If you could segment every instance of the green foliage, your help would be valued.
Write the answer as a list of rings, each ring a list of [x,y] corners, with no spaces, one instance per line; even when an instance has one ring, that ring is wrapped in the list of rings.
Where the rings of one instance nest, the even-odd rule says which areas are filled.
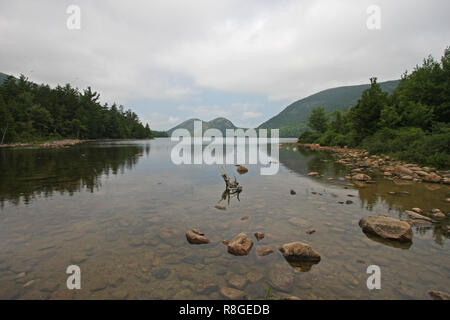
[[[280,129],[280,137],[288,137],[281,134],[284,127],[299,128],[293,136],[298,137],[300,133],[307,129],[308,118],[314,108],[322,106],[327,114],[337,110],[346,111],[357,103],[362,94],[362,92],[370,87],[370,84],[349,86],[327,89],[309,96],[300,100],[294,102],[285,108],[282,112],[263,123],[257,128],[276,129]],[[379,83],[383,91],[391,94],[397,86],[399,82],[398,80]]]
[[[325,131],[324,126],[317,125],[325,123],[323,118],[324,112],[320,109],[313,110],[312,116],[315,123],[310,123],[310,127],[315,129],[316,133],[308,131],[300,134],[299,141],[305,143],[318,143],[325,145],[360,147],[376,154],[389,154],[404,160],[442,168],[450,168],[450,49],[447,48],[439,64],[431,56],[426,59],[421,67],[417,66],[411,74],[405,74],[397,87],[391,95],[384,93],[375,78],[371,78],[371,87],[364,91],[357,104],[346,113],[336,112],[326,116],[327,121],[332,120]]]
[[[371,78],[371,87],[363,92],[362,96],[355,107],[352,110],[352,125],[357,131],[357,138],[360,142],[366,137],[372,135],[378,128],[382,109],[383,109],[387,102],[387,93],[384,93],[379,85],[376,78]]]
[[[319,133],[323,133],[327,130],[328,126],[328,119],[327,115],[326,115],[323,107],[320,107],[313,109],[311,114],[309,118],[308,126],[315,131]]]
[[[113,105],[109,108],[99,103],[99,94],[88,87],[82,93],[68,84],[64,87],[58,86],[53,89],[46,85],[38,85],[29,81],[23,75],[19,79],[9,76],[0,84],[0,143],[19,142],[44,140],[52,138],[68,138],[89,139],[112,138],[120,139],[131,138],[152,138],[151,131],[148,125],[144,127],[136,114],[129,110],[124,110],[123,106]]]
[[[168,133],[165,131],[151,131],[152,136],[156,138],[161,137],[169,137]],[[146,128],[147,130],[147,126],[148,126],[147,124]]]
[[[321,134],[307,130],[302,133],[301,134],[299,137],[299,142],[304,143],[315,143],[321,136]]]

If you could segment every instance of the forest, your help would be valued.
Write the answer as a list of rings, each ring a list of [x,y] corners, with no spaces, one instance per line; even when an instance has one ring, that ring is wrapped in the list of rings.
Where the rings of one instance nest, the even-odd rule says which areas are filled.
[[[450,47],[448,47],[439,61],[430,56],[424,60],[421,66],[417,65],[411,73],[405,72],[397,88],[390,94],[383,92],[378,83],[376,78],[372,78],[370,88],[365,90],[355,106],[351,107],[347,112],[335,111],[327,114],[322,107],[314,108],[310,116],[308,124],[309,129],[300,135],[299,142],[304,143],[317,143],[327,146],[336,146],[365,149],[371,153],[390,155],[406,161],[448,169],[450,168]]]
[[[48,85],[32,83],[23,75],[18,79],[9,75],[0,86],[0,144],[19,142],[34,142],[55,139],[71,138],[82,139],[139,139],[152,138],[152,133],[148,124],[144,126],[140,121],[137,115],[129,109],[125,110],[123,106],[114,104],[110,106],[99,103],[100,95],[89,87],[81,92],[69,84],[52,88]]]

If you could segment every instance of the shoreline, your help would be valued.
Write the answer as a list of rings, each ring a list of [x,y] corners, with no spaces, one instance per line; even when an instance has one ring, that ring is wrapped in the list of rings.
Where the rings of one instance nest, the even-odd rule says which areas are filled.
[[[321,151],[331,151],[336,157],[335,162],[343,165],[350,169],[350,173],[346,177],[346,179],[358,182],[367,182],[372,180],[371,174],[380,173],[384,178],[392,180],[397,179],[414,182],[436,183],[450,185],[450,171],[446,170],[438,170],[432,167],[422,166],[416,164],[394,159],[389,156],[370,155],[368,151],[361,149],[352,149],[339,147],[321,146],[318,144],[307,144],[295,142],[289,143],[281,143],[280,146],[285,145],[289,145],[302,147],[306,149]],[[318,172],[311,172],[308,176],[319,176]]]
[[[6,144],[0,145],[0,148],[8,148],[29,147],[33,147],[52,148],[56,148],[67,147],[91,141],[93,140],[66,139],[60,139],[62,140],[57,140],[35,143],[31,142],[27,143],[22,143],[22,142]]]
[[[154,140],[155,138],[150,139],[89,139],[85,140],[75,139],[68,139],[54,140],[42,142],[28,142],[26,143],[22,142],[6,144],[0,145],[0,148],[14,148],[27,147],[50,148],[60,148],[73,146],[79,144],[90,142],[101,141],[122,141],[145,140]]]

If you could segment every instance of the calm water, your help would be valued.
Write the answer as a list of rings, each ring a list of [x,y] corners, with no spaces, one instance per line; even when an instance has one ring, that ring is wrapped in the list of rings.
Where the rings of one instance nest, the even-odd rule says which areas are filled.
[[[166,138],[150,141],[96,142],[59,150],[43,149],[18,149],[0,150],[0,298],[7,299],[185,299],[222,299],[219,289],[233,279],[239,279],[248,298],[265,298],[268,283],[274,293],[294,295],[304,299],[429,299],[427,291],[431,289],[448,291],[450,270],[448,220],[415,230],[412,246],[394,246],[366,236],[358,226],[359,218],[368,215],[386,213],[393,217],[405,217],[403,211],[417,206],[427,211],[437,207],[447,213],[450,208],[444,201],[450,194],[449,186],[438,185],[395,183],[379,176],[376,184],[359,187],[347,187],[343,178],[347,169],[331,162],[329,154],[282,147],[280,151],[280,170],[276,176],[260,176],[258,165],[250,165],[248,174],[238,175],[233,165],[225,166],[230,176],[235,175],[243,187],[240,200],[232,199],[225,212],[214,208],[225,188],[217,166],[197,165],[174,165],[170,160],[171,143]],[[321,262],[302,272],[294,269],[276,252],[264,257],[257,257],[253,248],[249,256],[237,257],[228,254],[222,240],[230,240],[240,232],[246,232],[257,245],[277,246],[286,242],[301,241],[311,244],[322,256]],[[73,263],[81,267],[81,290],[67,290],[65,269]],[[382,290],[368,291],[366,268],[373,264],[380,266]],[[185,231],[197,227],[212,240],[209,245],[193,246],[186,242]],[[326,176],[318,179],[305,176],[310,171],[319,171]],[[257,243],[252,234],[261,230],[267,236]],[[409,195],[389,195],[389,191],[408,191]],[[316,233],[309,235],[304,231],[314,227]],[[351,199],[353,204],[338,204]],[[289,195],[292,188],[297,195]],[[327,177],[337,178],[332,183]]]

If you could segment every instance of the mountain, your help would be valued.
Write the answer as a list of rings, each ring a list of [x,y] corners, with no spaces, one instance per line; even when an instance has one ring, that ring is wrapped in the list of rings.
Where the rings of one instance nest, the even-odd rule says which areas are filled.
[[[224,136],[226,132],[226,129],[237,129],[237,127],[229,120],[225,118],[220,117],[212,120],[208,122],[195,118],[190,119],[185,121],[178,125],[172,128],[167,131],[168,135],[171,136],[172,132],[177,129],[179,128],[183,128],[188,130],[191,134],[192,136],[194,129],[194,121],[201,121],[203,130],[204,131],[211,128],[219,129],[222,133]]]
[[[370,87],[370,84],[359,85],[339,87],[325,90],[312,95],[300,100],[296,101],[285,108],[282,112],[263,123],[257,128],[272,129],[280,128],[280,137],[298,137],[299,134],[306,129],[309,115],[313,109],[320,106],[324,108],[326,112],[331,112],[337,110],[346,110],[350,107],[356,105],[357,101],[361,98],[362,92]],[[397,87],[399,80],[393,80],[379,83],[383,91],[390,93]]]

